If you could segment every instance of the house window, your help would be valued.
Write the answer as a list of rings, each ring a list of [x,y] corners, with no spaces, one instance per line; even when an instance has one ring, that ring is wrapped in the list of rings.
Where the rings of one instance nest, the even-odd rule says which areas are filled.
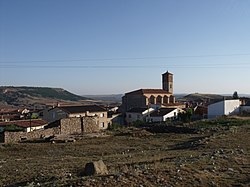
[[[131,114],[130,115],[129,113],[128,118],[131,118]]]
[[[104,122],[101,122],[100,125],[101,128],[104,128],[105,126]]]
[[[102,113],[101,112],[100,117],[104,117],[104,115],[106,114]]]

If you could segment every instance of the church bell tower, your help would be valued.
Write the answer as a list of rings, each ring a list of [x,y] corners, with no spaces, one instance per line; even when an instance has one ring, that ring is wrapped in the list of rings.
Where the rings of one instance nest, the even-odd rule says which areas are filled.
[[[172,94],[173,94],[173,74],[167,71],[166,73],[162,74],[162,89]]]

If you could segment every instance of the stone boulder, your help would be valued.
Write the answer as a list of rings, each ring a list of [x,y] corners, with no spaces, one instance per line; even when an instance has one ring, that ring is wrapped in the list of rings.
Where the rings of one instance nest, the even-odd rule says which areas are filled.
[[[91,162],[90,162],[85,165],[85,167],[84,174],[88,176],[95,175],[107,175],[108,173],[107,167],[106,166],[102,160],[97,161]]]

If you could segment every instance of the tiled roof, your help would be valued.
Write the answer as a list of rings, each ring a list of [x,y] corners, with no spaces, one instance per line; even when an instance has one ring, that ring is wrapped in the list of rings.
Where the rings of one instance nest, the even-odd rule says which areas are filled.
[[[103,112],[108,111],[104,108],[96,105],[84,105],[82,106],[69,106],[57,107],[60,109],[70,114],[79,113],[84,113],[88,111],[89,112]]]
[[[152,117],[161,117],[171,112],[177,108],[161,108],[157,110],[156,110],[152,113],[149,115]]]
[[[38,120],[40,119],[36,120],[37,119],[33,120],[20,120],[14,121],[4,122],[0,122],[0,126],[4,126],[13,125],[13,124],[17,126],[25,128],[29,127],[33,127],[42,126],[47,124],[47,122],[43,120]]]
[[[140,94],[140,95],[145,94],[172,94],[162,89],[138,89],[140,90],[136,90],[131,92],[126,93],[126,95],[131,94],[135,95]]]
[[[141,113],[147,110],[149,108],[133,108],[131,109],[127,112],[134,113]]]
[[[162,104],[164,106],[168,107],[173,106],[171,107],[178,106],[182,106],[186,104],[182,103],[176,103],[178,102],[174,103]]]
[[[0,115],[0,119],[7,119],[11,120],[14,119],[12,120],[19,119],[20,119],[20,115],[13,114],[11,115]]]

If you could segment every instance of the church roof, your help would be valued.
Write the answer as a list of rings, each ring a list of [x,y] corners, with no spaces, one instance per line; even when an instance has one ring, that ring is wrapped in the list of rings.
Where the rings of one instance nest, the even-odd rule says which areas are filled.
[[[126,95],[131,94],[135,95],[139,95],[140,93],[140,95],[147,94],[171,94],[171,93],[165,90],[161,89],[138,89],[140,90],[136,90],[131,92],[126,93]]]

